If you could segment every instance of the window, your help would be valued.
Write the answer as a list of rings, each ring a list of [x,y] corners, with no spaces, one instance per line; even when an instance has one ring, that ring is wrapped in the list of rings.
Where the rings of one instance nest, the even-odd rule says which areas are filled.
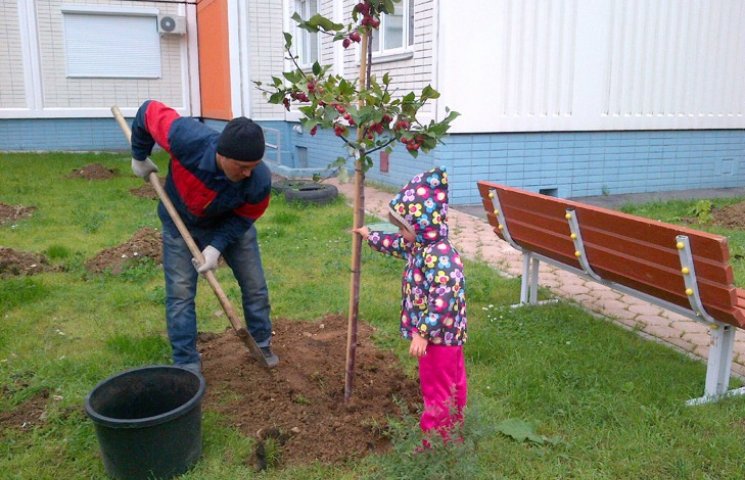
[[[91,6],[66,6],[61,9],[63,14],[66,72],[67,77],[149,78],[161,78],[160,48],[160,39],[157,29],[157,10],[135,10],[129,11],[115,7],[110,8]]]
[[[394,4],[395,9],[393,14],[383,14],[381,17],[381,23],[379,29],[372,38],[372,49],[373,53],[381,54],[401,52],[413,44],[413,0],[403,0],[402,2]]]
[[[313,33],[297,28],[295,30],[295,52],[298,57],[298,64],[302,66],[309,66],[318,60],[318,53],[319,49],[318,40],[318,33]],[[318,13],[318,0],[295,0],[295,10],[303,20],[308,20],[314,15]]]

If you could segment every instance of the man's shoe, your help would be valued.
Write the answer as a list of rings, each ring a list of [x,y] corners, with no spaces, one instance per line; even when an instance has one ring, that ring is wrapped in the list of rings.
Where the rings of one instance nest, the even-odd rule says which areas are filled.
[[[273,368],[277,366],[279,359],[277,355],[273,353],[270,346],[260,347],[260,348],[264,357],[268,367]]]

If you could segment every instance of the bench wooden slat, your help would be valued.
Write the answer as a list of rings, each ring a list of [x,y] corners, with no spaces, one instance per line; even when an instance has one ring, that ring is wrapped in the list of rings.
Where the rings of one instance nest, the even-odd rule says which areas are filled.
[[[568,223],[564,216],[567,208],[573,209],[579,224],[585,250],[592,269],[604,279],[690,309],[677,250],[675,244],[677,235],[686,235],[690,242],[701,300],[709,314],[718,320],[745,328],[745,291],[734,288],[732,268],[729,264],[729,253],[725,237],[567,200],[544,196],[487,182],[479,182],[479,188],[489,224],[498,227],[493,203],[488,196],[489,188],[496,188],[510,234],[513,240],[524,248],[553,259],[557,262],[582,269],[575,256]],[[495,232],[504,239],[504,235],[495,228]]]
[[[508,205],[515,205],[524,210],[539,212],[549,216],[555,215],[563,219],[565,208],[574,208],[578,213],[582,227],[596,227],[634,238],[642,238],[651,243],[655,243],[663,247],[668,247],[674,240],[676,235],[682,234],[691,237],[692,249],[699,256],[709,258],[726,264],[729,260],[726,238],[658,221],[644,219],[620,212],[570,201],[528,192],[510,189],[505,187],[501,191],[500,200],[504,209]],[[546,198],[554,201],[546,203]]]
[[[534,246],[540,246],[543,254],[553,258],[546,250],[553,250],[564,259],[571,259],[574,254],[574,246],[570,236],[570,228],[564,216],[564,210],[556,210],[552,218],[539,211],[529,210],[506,203],[503,207],[508,223],[508,227],[514,240],[519,244],[526,232],[522,227],[539,230],[530,235]],[[621,233],[603,231],[596,227],[585,225],[584,217],[580,220],[582,236],[586,248],[594,246],[602,249],[605,245],[612,245],[612,249],[603,250],[612,255],[618,254],[621,258],[638,258],[642,263],[659,264],[672,270],[674,276],[680,268],[678,252],[674,247],[675,237],[664,246],[660,246],[660,242],[649,242],[644,239],[633,238]],[[734,280],[730,265],[695,254],[694,260],[698,277],[717,283],[731,284]],[[494,213],[487,213],[489,224],[497,226],[499,222]],[[633,272],[636,267],[630,266],[629,271]],[[579,266],[579,262],[572,262],[573,266]],[[575,211],[578,216],[584,212]],[[556,217],[561,211],[561,218]]]
[[[666,300],[688,308],[689,303],[679,265],[677,250],[669,249],[665,254],[678,264],[673,267],[668,267],[615,251],[604,246],[585,242],[585,253],[594,271],[603,278],[631,287],[653,296],[662,296]],[[560,235],[553,231],[538,227],[532,224],[517,220],[508,220],[508,228],[514,241],[525,248],[578,269],[582,268],[575,255],[574,245],[568,235]],[[700,275],[697,269],[697,276],[702,300],[712,305],[729,305],[733,303],[732,290],[718,282],[712,282]]]

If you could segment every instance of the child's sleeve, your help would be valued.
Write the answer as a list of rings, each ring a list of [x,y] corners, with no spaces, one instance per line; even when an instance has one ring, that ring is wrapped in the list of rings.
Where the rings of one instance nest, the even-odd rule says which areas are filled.
[[[405,242],[402,236],[397,233],[386,233],[379,231],[370,231],[370,232],[367,238],[369,246],[373,249],[381,253],[404,259],[408,257],[408,251],[405,246]]]

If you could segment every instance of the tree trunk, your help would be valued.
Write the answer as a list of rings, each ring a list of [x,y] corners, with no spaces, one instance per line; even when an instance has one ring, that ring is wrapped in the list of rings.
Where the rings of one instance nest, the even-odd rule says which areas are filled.
[[[352,248],[348,328],[345,377],[344,402],[348,403],[352,394],[355,371],[355,358],[357,341],[361,263],[360,258],[362,239],[360,235],[352,234]],[[364,152],[357,152],[355,162],[354,218],[353,223],[353,228],[360,228],[364,223],[365,204],[364,191]],[[367,53],[370,33],[366,32],[362,35],[360,51],[359,89],[367,88],[366,76],[367,68]],[[364,133],[362,128],[358,126],[357,133],[358,142],[362,140]],[[364,106],[361,101],[360,107]]]

